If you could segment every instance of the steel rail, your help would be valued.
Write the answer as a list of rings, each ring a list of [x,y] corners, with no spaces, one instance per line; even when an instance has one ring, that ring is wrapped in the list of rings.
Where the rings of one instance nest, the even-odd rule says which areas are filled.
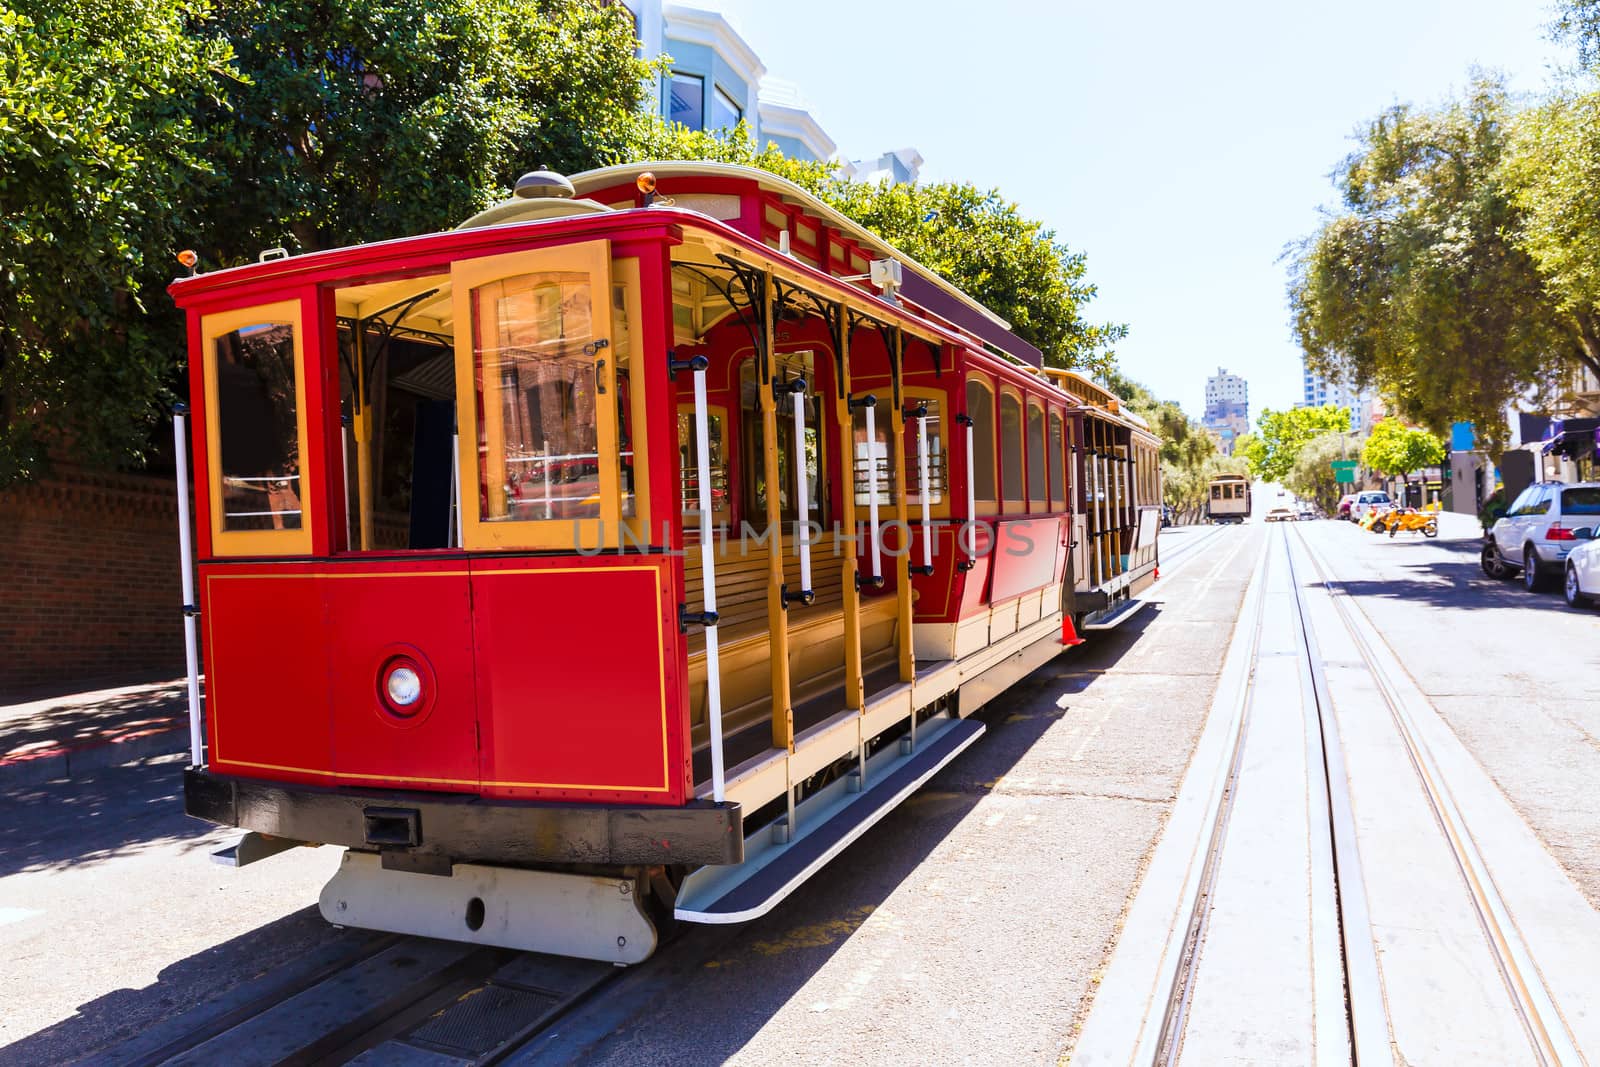
[[[1579,1064],[1585,1061],[1528,948],[1517,929],[1436,763],[1419,737],[1417,728],[1392,680],[1382,666],[1369,634],[1378,632],[1303,533],[1298,538],[1386,706],[1466,888],[1494,960],[1535,1054],[1543,1064]],[[1378,639],[1398,661],[1398,652],[1380,635]]]

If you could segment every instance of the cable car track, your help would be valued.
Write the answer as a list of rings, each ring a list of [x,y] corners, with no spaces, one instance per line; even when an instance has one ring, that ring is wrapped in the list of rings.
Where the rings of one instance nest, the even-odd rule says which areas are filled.
[[[1159,846],[1149,868],[1164,872],[1140,888],[1071,1062],[1087,1064],[1172,1064],[1205,1060],[1220,1048],[1300,1048],[1295,1057],[1323,1063],[1391,1064],[1413,1057],[1439,1035],[1416,1029],[1422,1017],[1395,1007],[1384,981],[1401,981],[1400,956],[1424,950],[1393,940],[1395,842],[1431,857],[1417,862],[1436,887],[1431,909],[1464,889],[1484,950],[1463,954],[1458,981],[1502,1015],[1501,1040],[1528,1044],[1497,1054],[1544,1064],[1588,1063],[1556,993],[1575,994],[1570,973],[1560,989],[1546,975],[1499,889],[1455,793],[1473,783],[1445,777],[1407,703],[1425,699],[1411,684],[1398,657],[1301,531],[1269,536],[1245,599],[1212,714],[1220,741],[1196,749],[1197,786],[1180,797],[1170,828],[1183,818],[1185,827]],[[1253,728],[1281,737],[1292,714],[1287,682],[1291,640],[1306,739],[1305,784],[1309,832],[1267,856],[1259,848],[1263,808],[1290,803],[1289,794],[1273,792],[1273,761],[1281,775],[1283,748],[1251,747]],[[1268,885],[1304,880],[1309,895],[1260,920],[1262,929],[1279,934],[1304,900],[1311,928],[1300,927],[1293,944],[1310,950],[1302,955],[1255,929],[1241,938],[1240,916]],[[1288,988],[1308,990],[1312,1004],[1297,1003],[1293,1022],[1239,992],[1241,959]],[[1392,725],[1387,748],[1412,769],[1416,781],[1393,781],[1394,793],[1367,795],[1374,786],[1373,715]],[[1388,825],[1386,807],[1416,790],[1438,842],[1416,840],[1402,823]],[[1357,788],[1368,814],[1358,827],[1340,722],[1363,707],[1371,710],[1357,732]],[[1230,834],[1238,819],[1241,784],[1253,794],[1252,826],[1230,852]],[[1374,929],[1370,886],[1387,886],[1385,926]],[[1362,845],[1379,858],[1376,871],[1362,871]],[[1321,646],[1338,647],[1344,659],[1326,660]],[[1436,936],[1446,942],[1459,927],[1441,928]],[[1278,596],[1276,616],[1262,606]],[[1548,926],[1540,947],[1552,951]],[[1330,689],[1327,667],[1340,669]],[[1358,680],[1371,678],[1371,696]]]

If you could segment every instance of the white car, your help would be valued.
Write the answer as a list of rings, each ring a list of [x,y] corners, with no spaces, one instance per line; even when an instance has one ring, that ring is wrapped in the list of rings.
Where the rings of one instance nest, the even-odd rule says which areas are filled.
[[[1349,510],[1349,519],[1354,522],[1359,522],[1367,512],[1376,508],[1387,508],[1393,503],[1386,491],[1368,491],[1358,493]]]
[[[1600,594],[1600,517],[1594,526],[1576,528],[1573,533],[1581,538],[1587,533],[1587,540],[1580,540],[1577,546],[1566,556],[1563,591],[1568,604],[1575,608],[1595,605]]]
[[[1528,486],[1493,526],[1482,550],[1482,567],[1492,577],[1505,578],[1520,573],[1527,590],[1538,591],[1565,573],[1565,563],[1571,551],[1590,537],[1579,537],[1579,530],[1592,531],[1600,522],[1600,482],[1578,483],[1541,482]],[[1580,587],[1600,590],[1596,585],[1581,586],[1583,574],[1579,573]]]
[[[1280,521],[1293,521],[1295,517],[1294,511],[1287,506],[1279,505],[1269,510],[1265,517],[1265,521],[1269,522]]]

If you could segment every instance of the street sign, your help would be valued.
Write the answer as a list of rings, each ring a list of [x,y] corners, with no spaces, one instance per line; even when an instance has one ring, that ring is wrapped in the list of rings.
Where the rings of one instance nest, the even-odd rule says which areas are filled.
[[[1354,483],[1356,479],[1357,461],[1349,460],[1331,461],[1330,465],[1334,473],[1336,483]]]

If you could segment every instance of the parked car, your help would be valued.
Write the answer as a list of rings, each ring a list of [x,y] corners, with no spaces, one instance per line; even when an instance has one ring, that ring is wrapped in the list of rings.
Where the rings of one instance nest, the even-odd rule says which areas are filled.
[[[1359,523],[1370,511],[1386,509],[1393,506],[1393,502],[1387,492],[1370,490],[1358,493],[1351,505],[1349,512],[1350,519]]]
[[[1336,517],[1342,520],[1352,520],[1351,510],[1358,494],[1350,493],[1341,497],[1336,509]]]
[[[1526,588],[1537,592],[1565,574],[1565,561],[1580,541],[1577,530],[1600,525],[1600,482],[1578,483],[1543,482],[1530,485],[1495,522],[1485,540],[1481,562],[1486,575],[1505,579],[1520,573]]]
[[[1318,510],[1315,504],[1309,501],[1302,501],[1296,509],[1295,518],[1300,521],[1315,520],[1318,516]]]
[[[1566,557],[1563,592],[1567,603],[1574,608],[1595,605],[1600,594],[1600,519],[1596,519],[1596,525],[1576,528],[1573,533],[1579,542]]]

